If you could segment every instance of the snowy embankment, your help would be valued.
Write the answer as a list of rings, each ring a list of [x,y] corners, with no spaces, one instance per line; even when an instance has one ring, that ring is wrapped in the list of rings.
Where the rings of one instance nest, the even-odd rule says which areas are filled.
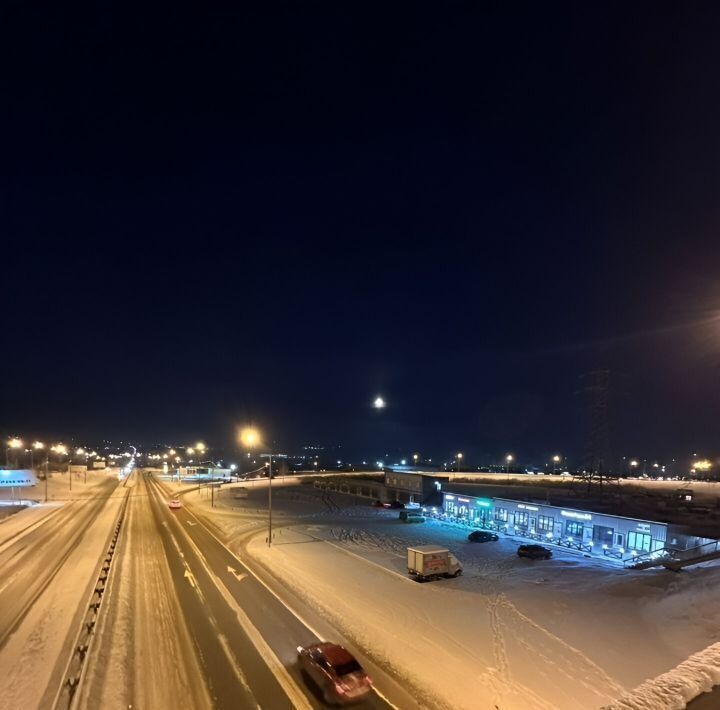
[[[610,705],[606,706],[605,710],[683,710],[689,701],[710,690],[716,685],[720,685],[720,643],[716,643],[692,656],[672,670],[642,684]]]

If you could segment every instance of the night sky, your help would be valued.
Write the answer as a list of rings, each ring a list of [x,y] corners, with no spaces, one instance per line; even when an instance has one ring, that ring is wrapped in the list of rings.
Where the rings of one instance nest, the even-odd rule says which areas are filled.
[[[0,161],[3,307],[0,433],[45,436],[229,443],[236,425],[253,420],[282,451],[308,444],[342,444],[349,456],[418,451],[442,459],[461,449],[469,462],[498,461],[510,450],[522,461],[541,463],[557,450],[577,459],[585,449],[581,375],[595,368],[610,368],[609,414],[613,456],[719,455],[720,258],[720,10],[712,3],[521,3],[483,8],[477,3],[257,3],[253,10],[226,3],[130,5],[105,1],[83,11],[5,3],[0,20],[2,157]],[[382,413],[369,406],[378,393],[389,403]]]

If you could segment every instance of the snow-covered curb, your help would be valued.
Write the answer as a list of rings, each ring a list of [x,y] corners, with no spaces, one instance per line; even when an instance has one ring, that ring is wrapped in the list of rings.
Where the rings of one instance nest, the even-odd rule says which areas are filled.
[[[688,702],[705,692],[710,691],[714,685],[720,684],[720,643],[716,643],[691,656],[672,670],[646,682],[624,695],[617,701],[608,706],[603,710],[683,710]]]

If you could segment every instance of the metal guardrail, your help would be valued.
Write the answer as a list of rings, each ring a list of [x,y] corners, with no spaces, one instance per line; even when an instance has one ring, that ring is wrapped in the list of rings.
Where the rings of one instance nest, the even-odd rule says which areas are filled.
[[[95,629],[112,565],[117,544],[124,520],[129,498],[130,489],[126,489],[126,493],[115,523],[106,554],[100,568],[93,591],[88,601],[86,613],[73,645],[73,650],[63,675],[63,682],[57,693],[53,705],[53,710],[71,710],[75,705],[76,694],[84,675],[86,667],[85,662],[95,637]]]

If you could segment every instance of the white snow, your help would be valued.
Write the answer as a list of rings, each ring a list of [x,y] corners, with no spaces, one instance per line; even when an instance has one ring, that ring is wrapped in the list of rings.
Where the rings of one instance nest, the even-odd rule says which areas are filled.
[[[98,499],[97,505],[104,507],[47,588],[36,601],[0,652],[0,695],[2,707],[8,710],[30,710],[47,706],[48,697],[54,695],[55,687],[48,687],[48,683],[58,681],[67,659],[68,647],[77,632],[80,621],[79,614],[87,601],[88,586],[101,558],[113,522],[118,512],[123,493],[120,487],[104,502]],[[60,505],[53,503],[24,509],[0,523],[0,544],[22,544],[22,537],[38,525]],[[73,485],[73,499],[98,496],[104,481],[112,480],[112,475],[94,473],[87,484]]]
[[[720,610],[715,600],[720,577],[720,565],[709,563],[677,575],[663,570],[631,571],[559,550],[551,562],[520,560],[515,553],[518,542],[506,537],[497,543],[475,544],[465,542],[466,531],[432,522],[410,526],[397,521],[397,511],[375,510],[366,505],[347,505],[351,498],[332,494],[342,509],[330,510],[311,486],[273,486],[274,518],[279,529],[271,551],[264,544],[267,489],[249,490],[247,498],[236,498],[232,488],[224,487],[212,510],[203,490],[182,497],[203,511],[230,541],[253,527],[262,530],[247,550],[291,587],[304,600],[333,622],[341,635],[416,688],[429,705],[496,710],[560,708],[578,710],[609,706],[634,688],[647,695],[641,684],[681,664],[683,678],[687,673],[684,660],[707,647],[720,637]],[[410,582],[405,569],[405,550],[408,545],[431,543],[447,545],[466,567],[462,578],[425,584]],[[711,686],[714,672],[706,671],[706,679],[687,681],[678,697],[690,697]],[[695,676],[701,676],[700,664],[694,664]],[[665,705],[637,705],[647,710]]]

